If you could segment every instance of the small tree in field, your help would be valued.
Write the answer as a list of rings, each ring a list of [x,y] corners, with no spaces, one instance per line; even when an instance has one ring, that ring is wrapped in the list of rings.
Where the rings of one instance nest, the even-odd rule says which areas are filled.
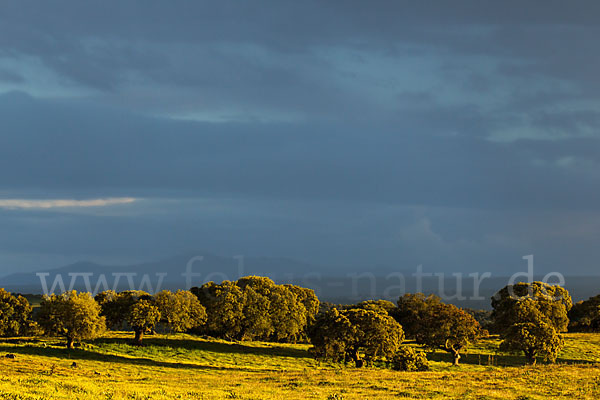
[[[140,300],[149,300],[153,298],[147,292],[135,290],[124,291],[119,293],[117,293],[111,290],[107,290],[96,295],[95,299],[101,307],[101,315],[106,318],[107,326],[112,329],[117,330],[125,328],[131,308]]]
[[[99,293],[95,296],[95,300],[100,307],[102,317],[105,317],[107,328],[112,329],[116,329],[120,328],[124,320],[125,310],[123,309],[118,309],[116,306],[116,301],[118,297],[118,293],[112,290],[109,290]]]
[[[183,332],[190,329],[198,327],[204,323],[207,317],[206,310],[195,295],[188,291],[180,290],[174,293],[169,291],[162,291],[154,296],[155,303],[161,315],[161,322],[165,324],[172,332]]]
[[[572,306],[572,300],[567,290],[557,285],[552,286],[542,282],[534,282],[530,283],[519,283],[503,288],[491,299],[494,310],[492,315],[495,327],[500,333],[502,340],[501,349],[508,351],[523,351],[529,364],[535,364],[538,356],[550,361],[555,361],[564,344],[560,332],[566,331],[569,323],[568,313]]]
[[[245,298],[244,293],[234,282],[228,281],[223,281],[220,285],[211,281],[202,285],[201,287],[195,287],[190,290],[200,301],[206,309],[207,315],[207,319],[204,329],[204,333],[228,339],[241,339],[243,330],[242,323],[244,319],[244,306]]]
[[[143,335],[148,331],[152,329],[160,319],[161,315],[157,306],[150,300],[144,300],[146,299],[138,301],[131,307],[127,316],[127,321],[133,329],[135,334],[134,343],[137,345],[142,345]]]
[[[281,285],[275,285],[271,291],[270,298],[269,313],[273,330],[272,338],[278,341],[295,341],[301,334],[307,323],[307,313],[304,304],[298,300],[297,294],[288,287]]]
[[[371,310],[357,309],[339,311],[335,308],[318,318],[310,333],[310,338],[313,345],[313,352],[317,358],[327,358],[336,361],[354,361],[357,367],[361,367],[364,363],[360,353],[364,353],[365,361],[370,362],[378,358],[389,359],[395,354],[404,339],[404,333],[401,326],[385,312],[379,312]]]
[[[295,285],[288,284],[283,286],[285,286],[297,296],[297,300],[302,303],[306,312],[306,318],[307,326],[303,327],[303,334],[306,334],[306,327],[314,323],[316,316],[319,311],[320,307],[320,302],[313,289],[306,288]]]
[[[429,308],[424,317],[420,323],[420,331],[417,335],[417,342],[425,345],[431,348],[435,348],[443,350],[449,353],[453,356],[453,365],[458,365],[461,357],[460,353],[464,350],[472,343],[476,342],[484,333],[479,324],[471,315],[453,305],[440,303]]]
[[[355,339],[357,327],[353,326],[345,314],[340,312],[338,309],[334,308],[319,316],[309,332],[309,337],[313,346],[312,351],[317,359],[329,359],[337,362],[343,361],[350,350],[351,345]]]
[[[392,317],[397,320],[398,316],[398,309],[396,305],[390,301],[386,300],[367,300],[358,303],[354,305],[346,307],[349,309],[352,308],[371,310],[381,313],[386,313]]]
[[[402,327],[391,317],[386,313],[368,310],[346,310],[346,315],[352,324],[357,327],[356,332],[356,340],[351,348],[350,358],[359,365],[359,350],[363,350],[367,363],[378,358],[390,358],[395,354],[405,337]]]
[[[258,276],[249,276],[238,279],[236,284],[243,292],[244,303],[243,313],[244,317],[241,322],[242,329],[240,334],[242,339],[254,340],[267,339],[274,333],[274,327],[270,312],[271,306],[271,296],[276,285],[270,278]]]
[[[206,324],[196,331],[214,336],[240,340],[274,340],[280,342],[294,342],[307,339],[307,327],[313,324],[320,307],[320,303],[313,290],[293,285],[277,285],[269,278],[257,276],[240,277],[236,282],[224,281],[219,284],[208,282],[199,287],[190,288],[190,292],[197,296],[201,303],[206,308],[207,316]]]
[[[408,293],[399,298],[397,303],[398,307],[394,312],[394,316],[402,326],[406,333],[407,337],[415,339],[421,330],[421,326],[431,307],[437,306],[441,303],[441,299],[434,295],[425,296],[423,293],[418,293],[414,294]]]
[[[144,334],[149,330],[153,329],[161,316],[160,312],[152,296],[143,291],[130,290],[118,293],[111,291],[106,291],[101,293],[96,296],[96,301],[101,305],[102,315],[106,317],[109,326],[113,329],[120,329],[129,325],[135,334],[134,344],[141,345]]]
[[[9,336],[17,336],[26,334],[30,331],[34,323],[30,320],[32,312],[32,308],[28,301],[23,296],[15,296],[8,292],[2,288],[0,288],[0,336],[4,337]]]
[[[554,362],[564,346],[564,341],[562,337],[544,315],[537,307],[533,299],[527,299],[520,302],[515,305],[515,314],[520,322],[514,323],[504,330],[502,335],[503,341],[500,346],[500,350],[511,352],[523,352],[529,364],[535,365],[537,361],[537,357],[543,357],[544,360]]]
[[[69,349],[73,348],[74,341],[80,341],[86,339],[92,339],[100,336],[106,330],[105,318],[100,315],[100,308],[98,304],[89,293],[77,293],[75,290],[58,295],[53,295],[42,300],[37,318],[40,325],[44,330],[46,334],[61,336],[66,338],[66,345]]]
[[[554,327],[557,332],[566,332],[569,322],[568,313],[572,306],[572,299],[567,290],[557,285],[551,285],[541,282],[534,282],[530,283],[519,283],[507,286],[500,290],[492,299],[492,304],[493,310],[492,317],[496,330],[502,333],[503,330],[508,329],[514,324],[524,322],[522,318],[522,314],[519,310],[518,305],[525,300],[530,300],[528,307],[535,307],[547,323]]]

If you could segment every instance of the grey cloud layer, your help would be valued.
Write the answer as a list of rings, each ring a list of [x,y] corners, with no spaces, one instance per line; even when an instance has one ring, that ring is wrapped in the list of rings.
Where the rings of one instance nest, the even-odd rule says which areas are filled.
[[[579,272],[594,271],[597,256],[600,147],[598,16],[600,5],[596,0],[572,4],[547,0],[527,2],[442,1],[414,2],[393,1],[155,2],[3,2],[0,6],[0,192],[1,198],[76,199],[134,197],[145,200],[102,210],[0,210],[0,260],[35,256],[141,259],[200,249],[223,253],[292,256],[315,262],[345,263],[430,264],[453,270],[498,269],[533,251],[552,268],[560,268],[576,257]]]
[[[271,197],[285,199],[313,199],[482,208],[598,208],[600,194],[595,184],[598,176],[593,170],[581,174],[582,166],[559,163],[567,157],[587,160],[595,166],[599,160],[598,141],[594,139],[575,139],[543,143],[521,141],[508,144],[494,144],[472,135],[445,135],[439,118],[429,122],[418,117],[411,120],[409,115],[401,126],[324,124],[201,123],[142,117],[94,107],[59,104],[33,99],[16,92],[0,97],[0,114],[6,134],[0,152],[0,176],[4,190],[22,190],[26,192],[66,192],[78,195],[164,197],[170,191],[181,196]]]
[[[596,110],[598,82],[595,72],[600,60],[594,44],[599,29],[594,22],[596,2],[580,2],[578,7],[566,7],[560,2],[456,2],[429,2],[419,5],[409,2],[381,2],[377,7],[365,2],[277,2],[248,4],[233,2],[186,2],[170,4],[148,2],[80,4],[66,1],[63,6],[23,2],[3,4],[0,28],[1,54],[6,58],[33,57],[70,86],[80,85],[95,90],[98,96],[144,111],[191,114],[200,111],[247,117],[294,113],[312,120],[356,118],[360,114],[372,119],[387,119],[407,103],[394,104],[394,98],[415,89],[431,96],[445,96],[459,102],[461,98],[476,107],[497,97],[492,111],[513,126],[532,112],[534,128],[543,112],[567,112],[548,108],[558,103],[586,102],[577,106]]]

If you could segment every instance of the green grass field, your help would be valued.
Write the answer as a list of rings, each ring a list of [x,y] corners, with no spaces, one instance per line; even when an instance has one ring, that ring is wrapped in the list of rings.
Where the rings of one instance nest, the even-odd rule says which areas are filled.
[[[30,338],[0,340],[0,399],[287,399],[380,399],[401,398],[434,399],[600,399],[600,334],[567,334],[565,348],[556,365],[521,366],[525,361],[519,356],[495,354],[496,339],[492,338],[482,342],[463,357],[461,367],[451,367],[449,355],[439,353],[429,354],[433,371],[409,373],[373,367],[358,369],[348,366],[318,362],[311,358],[307,345],[285,345],[269,343],[234,343],[185,335],[151,336],[146,338],[146,347],[136,347],[128,344],[131,334],[115,333],[71,351],[63,349],[59,340]],[[6,358],[5,354],[14,354],[16,358]]]

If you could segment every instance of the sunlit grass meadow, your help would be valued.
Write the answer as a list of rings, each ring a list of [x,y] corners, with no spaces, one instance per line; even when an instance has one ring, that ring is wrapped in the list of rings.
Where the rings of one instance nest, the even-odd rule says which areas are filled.
[[[293,345],[253,342],[234,343],[185,335],[158,335],[146,337],[146,346],[138,347],[129,344],[132,334],[114,333],[68,352],[57,339],[5,339],[0,341],[0,399],[306,399],[387,399],[391,398],[446,399],[600,399],[600,334],[566,334],[566,346],[556,365],[523,366],[525,360],[520,356],[494,353],[498,339],[492,338],[484,341],[464,355],[460,367],[451,367],[449,355],[441,353],[430,354],[432,372],[394,372],[381,366],[358,369],[351,366],[317,362],[310,356],[308,345]],[[15,358],[6,358],[5,354],[14,354]]]

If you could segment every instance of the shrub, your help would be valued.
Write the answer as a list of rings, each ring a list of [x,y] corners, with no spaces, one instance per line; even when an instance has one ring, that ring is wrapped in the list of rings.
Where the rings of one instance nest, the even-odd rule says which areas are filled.
[[[425,352],[416,350],[414,348],[403,346],[396,353],[392,359],[392,369],[400,371],[425,371],[429,370],[428,361]]]

